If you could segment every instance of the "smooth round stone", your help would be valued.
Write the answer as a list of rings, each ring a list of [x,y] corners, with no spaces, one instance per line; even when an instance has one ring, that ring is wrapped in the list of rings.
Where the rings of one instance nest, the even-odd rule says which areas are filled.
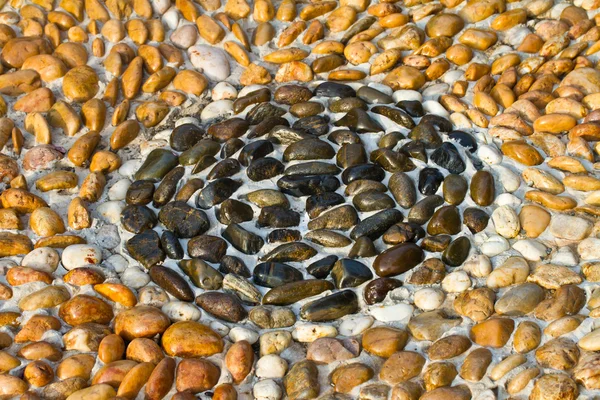
[[[356,352],[352,352],[357,349],[350,346],[353,341],[348,340],[343,342],[341,340],[325,337],[323,338],[319,338],[311,342],[307,349],[307,359],[315,362],[318,364],[329,364],[333,362],[349,360],[357,356]]]
[[[371,180],[358,179],[352,182],[346,187],[345,192],[346,196],[355,196],[360,194],[364,192],[373,191],[382,192],[382,193],[387,191],[387,187],[383,183]]]
[[[444,203],[443,197],[436,195],[432,195],[426,197],[422,199],[413,206],[410,211],[408,217],[408,222],[415,223],[421,225],[427,222],[434,214],[436,208]]]
[[[275,329],[293,326],[296,321],[296,317],[292,310],[282,307],[259,306],[254,308],[249,312],[249,317],[252,322],[263,329]]]
[[[339,327],[339,331],[340,335],[350,337],[360,335],[374,324],[374,319],[370,316],[349,316],[343,319]]]
[[[209,103],[202,111],[200,117],[203,122],[218,119],[229,117],[234,115],[233,107],[234,103],[230,100],[220,100]]]
[[[485,144],[478,147],[477,154],[478,158],[489,165],[496,165],[501,163],[503,156],[496,148]]]
[[[299,103],[308,101],[313,95],[312,91],[308,88],[304,86],[300,85],[284,85],[277,88],[274,94],[274,99],[277,103],[289,105],[293,105]]]
[[[116,247],[120,244],[121,239],[119,235],[117,226],[113,225],[103,225],[98,231],[96,237],[97,243],[103,248],[108,249],[112,249]]]
[[[419,174],[419,179],[418,184],[419,192],[426,196],[436,194],[437,190],[444,180],[444,176],[440,171],[435,168],[430,168],[428,167],[421,170]]]
[[[411,129],[416,126],[411,117],[403,111],[399,109],[386,106],[376,106],[371,109],[371,112],[384,116],[396,124],[407,129]]]
[[[466,149],[471,153],[475,153],[478,148],[477,143],[474,137],[466,132],[458,131],[452,131],[448,136],[449,138],[454,140],[461,146]]]
[[[422,94],[415,90],[398,90],[393,93],[392,97],[395,102],[406,101],[413,101],[422,102],[423,99]]]
[[[319,139],[304,139],[289,145],[285,150],[283,154],[283,161],[301,160],[322,159],[329,159],[335,157],[335,152],[332,146],[328,143]]]
[[[239,224],[230,224],[221,234],[222,237],[232,244],[233,247],[244,254],[254,254],[258,253],[264,244],[264,240],[259,236],[242,228]]]
[[[230,66],[223,50],[209,45],[196,45],[188,49],[188,55],[193,66],[198,69],[209,79],[213,81],[220,82],[226,80],[230,73]]]
[[[206,325],[193,321],[180,321],[172,325],[164,332],[161,342],[166,353],[171,356],[187,358],[206,357],[223,351],[223,341],[219,335]]]
[[[442,288],[446,291],[450,293],[458,293],[466,291],[471,285],[471,281],[469,277],[466,272],[462,271],[454,271],[445,277],[442,282]]]
[[[121,179],[111,186],[108,192],[108,198],[112,201],[116,201],[125,200],[127,191],[131,183],[128,179]]]
[[[102,251],[98,246],[83,244],[71,245],[64,249],[61,258],[62,266],[67,270],[71,270],[92,264],[97,265],[101,263],[102,259]]]
[[[393,322],[400,321],[404,323],[408,323],[414,311],[412,306],[404,303],[399,303],[399,304],[384,306],[372,306],[369,310],[370,314],[377,320],[381,322]]]
[[[473,201],[480,206],[488,206],[493,203],[495,196],[494,178],[490,172],[481,170],[476,172],[473,176],[470,183],[470,194]]]
[[[355,240],[364,236],[372,240],[376,240],[381,236],[393,225],[402,221],[404,217],[400,211],[396,209],[387,209],[379,212],[360,221],[350,233],[350,237]]]
[[[480,247],[480,251],[485,255],[491,257],[498,255],[509,249],[510,245],[508,241],[503,237],[499,235],[491,235]]]
[[[378,278],[373,280],[366,285],[363,294],[364,299],[367,304],[371,305],[382,302],[386,298],[388,293],[393,290],[401,286],[402,286],[402,281],[392,278]]]
[[[335,122],[334,125],[340,127],[347,127],[352,130],[358,133],[362,133],[381,132],[385,130],[379,123],[372,119],[366,111],[359,108],[355,108],[348,112],[345,116]]]
[[[469,207],[464,210],[463,215],[463,222],[469,229],[472,233],[476,233],[480,232],[486,228],[488,224],[489,219],[489,215],[482,209],[473,207]]]
[[[144,272],[140,269],[136,267],[128,267],[121,275],[121,282],[125,285],[133,289],[139,289],[147,285],[151,280],[149,276]]]
[[[388,186],[399,206],[405,209],[409,209],[415,204],[417,199],[415,186],[410,176],[403,172],[395,172],[390,178],[388,182]]]
[[[133,233],[139,233],[145,230],[152,229],[158,223],[157,217],[151,209],[143,205],[130,205],[125,207],[121,213],[121,223],[124,229]]]
[[[433,235],[444,234],[455,235],[461,231],[461,220],[459,210],[454,206],[445,206],[436,210],[428,224],[427,229],[428,234]]]
[[[360,108],[364,110],[368,110],[368,106],[362,99],[355,97],[349,97],[331,101],[329,104],[329,110],[335,113],[346,113],[355,108]]]
[[[229,332],[229,337],[235,342],[246,341],[252,345],[256,343],[259,338],[259,334],[255,331],[251,329],[246,328],[239,326],[237,326],[232,328]]]
[[[338,259],[338,257],[334,255],[330,255],[323,258],[310,264],[307,268],[307,272],[311,275],[318,279],[323,279],[327,277],[333,268],[334,264]]]
[[[33,268],[33,269],[51,274],[55,271],[58,266],[60,259],[58,252],[54,249],[49,247],[40,247],[31,251],[21,260],[20,265],[26,267]]]
[[[325,109],[322,103],[316,102],[308,102],[304,102],[295,104],[290,107],[290,113],[295,116],[299,118],[307,117],[317,115],[322,113]]]
[[[373,263],[373,267],[379,277],[386,277],[400,275],[412,269],[423,261],[424,257],[424,252],[420,247],[413,243],[403,243],[390,248],[385,251],[376,257]]]
[[[363,179],[375,181],[382,181],[385,177],[385,171],[380,167],[374,164],[363,164],[350,167],[344,170],[342,174],[342,181],[347,185],[352,182],[359,179]]]
[[[227,242],[219,237],[206,235],[194,236],[189,242],[188,240],[187,250],[189,257],[199,258],[212,263],[218,263],[225,254],[227,247]]]
[[[409,116],[417,118],[425,116],[425,112],[422,105],[421,101],[411,100],[402,100],[397,102],[396,106],[407,113]]]
[[[178,263],[179,268],[187,275],[195,286],[207,290],[217,290],[221,288],[223,283],[223,276],[216,270],[200,259],[195,258],[188,260],[183,260]]]
[[[187,150],[191,148],[201,140],[205,135],[204,130],[195,124],[187,123],[178,126],[174,128],[170,136],[169,142],[172,149],[179,151],[183,151]]]
[[[466,195],[468,188],[468,182],[463,176],[454,174],[450,174],[444,179],[443,184],[443,194],[445,201],[451,205],[458,205],[462,203]]]
[[[349,314],[355,314],[358,310],[358,299],[355,293],[349,290],[344,290],[321,298],[306,304],[302,308],[300,314],[303,319],[316,322],[323,322],[337,319]]]
[[[520,316],[528,314],[533,311],[538,304],[545,298],[545,292],[539,285],[532,283],[526,283],[514,287],[505,292],[497,301],[495,305],[495,310],[498,314],[502,314],[512,316]]]
[[[232,199],[228,199],[223,202],[218,210],[214,210],[217,218],[222,224],[227,225],[234,223],[240,223],[252,220],[254,215],[252,207],[245,203]]]
[[[356,92],[351,86],[334,82],[323,82],[316,87],[314,91],[314,96],[321,97],[341,97],[339,98],[348,97],[356,97]]]
[[[359,145],[361,142],[359,135],[354,132],[350,130],[344,129],[338,129],[340,130],[335,130],[326,138],[333,143],[340,145],[338,146],[343,146],[347,144],[355,144]],[[363,157],[366,158],[366,155]]]
[[[433,162],[443,168],[447,169],[451,173],[456,174],[460,174],[464,172],[466,168],[466,166],[459,153],[456,147],[452,144],[448,142],[444,142],[443,144],[432,153],[430,157]]]
[[[461,266],[468,256],[471,248],[471,244],[468,237],[463,236],[458,238],[451,242],[449,246],[445,250],[442,255],[442,261],[448,265],[454,267]]]
[[[205,292],[198,296],[197,296],[195,301],[203,310],[217,318],[230,322],[239,322],[245,318],[247,314],[246,310],[243,308],[237,296],[228,293],[212,292]]]
[[[340,184],[339,180],[335,176],[329,175],[308,176],[306,175],[295,175],[293,176],[284,176],[277,181],[277,185],[284,194],[288,194],[295,197],[300,197],[329,192],[333,192],[339,188]]]
[[[211,92],[213,101],[223,100],[230,99],[235,99],[238,94],[237,90],[230,84],[226,82],[218,82],[214,87]]]
[[[154,149],[149,154],[142,165],[135,174],[134,178],[137,180],[149,180],[155,182],[160,181],[165,175],[179,164],[179,158],[170,151],[165,149]]]
[[[121,214],[127,205],[121,201],[108,201],[99,205],[96,209],[97,213],[107,222],[114,224],[118,224],[120,222]]]
[[[187,282],[175,271],[166,267],[156,265],[150,268],[149,273],[152,281],[162,288],[171,295],[176,298],[183,301],[190,302],[194,300],[194,294]]]
[[[250,272],[245,264],[242,260],[237,257],[232,256],[228,255],[224,255],[221,259],[219,267],[219,271],[225,274],[230,273],[238,275],[241,277],[248,278],[251,276]]]
[[[196,206],[202,209],[208,209],[225,201],[241,186],[241,182],[233,180],[229,178],[222,178],[210,182],[199,194],[196,199]]]
[[[309,360],[304,360],[294,364],[290,370],[286,375],[284,379],[284,384],[288,397],[293,399],[304,398],[316,398],[319,393],[320,387],[318,379],[318,370],[314,362]]]
[[[257,361],[255,375],[260,379],[279,379],[284,377],[287,371],[288,365],[286,361],[278,355],[274,354],[269,354],[262,357]]]
[[[393,102],[393,98],[387,94],[384,93],[374,88],[367,86],[363,86],[356,91],[356,96],[369,104],[389,104]]]
[[[136,235],[127,241],[126,247],[131,257],[141,263],[144,267],[149,268],[153,265],[161,262],[165,259],[165,255],[160,246],[160,239],[157,233],[153,230],[146,230],[141,233]]]
[[[445,296],[443,292],[437,289],[433,288],[425,288],[419,290],[415,292],[414,297],[414,302],[415,306],[422,310],[426,311],[430,311],[439,308],[442,304],[444,302]]]
[[[425,145],[427,149],[435,149],[441,146],[442,140],[440,136],[432,123],[421,121],[417,126],[411,130],[409,134],[409,138],[415,141],[420,141]]]
[[[251,163],[253,161],[266,156],[274,151],[274,146],[270,141],[262,140],[256,140],[244,146],[240,152],[238,159],[241,164],[248,167]]]
[[[334,326],[328,325],[304,324],[295,327],[292,333],[292,337],[297,341],[303,343],[311,343],[320,338],[333,337],[337,336],[337,330]]]
[[[300,271],[286,264],[275,262],[264,262],[255,266],[253,273],[253,280],[257,285],[267,287],[273,288],[294,282],[302,280],[303,276]]]
[[[349,259],[341,259],[336,262],[331,272],[331,274],[338,289],[360,286],[363,283],[373,278],[371,270],[361,262]]]
[[[196,321],[200,319],[201,313],[199,309],[192,305],[192,304],[180,301],[171,301],[163,306],[161,310],[173,321],[177,322],[180,321]]]
[[[144,205],[150,203],[152,200],[155,188],[154,183],[148,180],[137,180],[132,183],[129,187],[126,193],[125,199],[128,205]]]

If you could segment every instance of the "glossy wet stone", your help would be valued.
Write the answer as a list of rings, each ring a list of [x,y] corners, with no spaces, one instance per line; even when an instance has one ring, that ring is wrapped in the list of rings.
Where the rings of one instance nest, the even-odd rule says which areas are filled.
[[[425,251],[434,252],[440,252],[446,249],[450,243],[452,239],[450,235],[437,235],[435,236],[428,236],[424,238],[420,245]]]
[[[364,100],[354,97],[346,97],[348,98],[343,98],[332,101],[329,102],[329,110],[335,113],[346,113],[355,108],[360,108],[367,111],[368,107]]]
[[[249,319],[256,325],[263,329],[278,329],[293,326],[296,321],[296,317],[293,311],[287,308],[281,307],[259,306],[253,308],[249,313]]]
[[[442,145],[442,140],[440,136],[433,125],[428,123],[421,121],[417,126],[413,128],[409,134],[409,138],[413,140],[422,142],[428,149],[435,149]]]
[[[162,207],[158,215],[159,220],[163,224],[179,238],[189,238],[204,234],[210,227],[210,223],[208,217],[204,211],[193,208],[183,201],[173,201]]]
[[[480,206],[488,206],[492,204],[495,198],[495,193],[494,180],[493,176],[490,172],[481,170],[483,171],[477,171],[473,176],[470,183],[470,194],[473,201]]]
[[[319,393],[320,387],[318,378],[319,372],[314,362],[309,360],[303,360],[295,364],[286,375],[284,379],[284,384],[288,398],[291,400],[311,399],[317,397]]]
[[[218,220],[221,224],[228,225],[234,223],[240,223],[253,220],[254,212],[251,206],[238,200],[230,199],[226,199],[219,207],[215,209],[215,213]]]
[[[221,148],[220,157],[224,159],[231,157],[239,150],[244,147],[245,143],[241,139],[237,138],[232,138],[225,142]]]
[[[410,141],[410,142],[403,144],[399,151],[406,153],[410,157],[421,161],[427,164],[428,160],[427,149],[423,143],[418,141]]]
[[[156,208],[164,206],[168,202],[172,199],[176,192],[179,181],[182,179],[185,173],[185,169],[182,167],[176,167],[167,174],[160,183],[156,189],[153,195],[153,206]]]
[[[485,211],[479,208],[469,207],[464,210],[463,215],[463,222],[469,229],[472,233],[476,233],[480,232],[486,228],[490,217]]]
[[[223,276],[216,270],[200,259],[194,258],[195,259],[183,260],[178,263],[179,268],[187,275],[195,286],[207,290],[217,290],[221,288],[223,280]]]
[[[145,230],[153,228],[157,223],[157,217],[151,209],[143,205],[130,205],[125,207],[121,213],[121,223],[124,229],[133,233],[139,233]]]
[[[402,100],[395,105],[402,110],[412,117],[424,117],[425,113],[421,102],[412,100]]]
[[[343,234],[333,230],[327,229],[316,229],[306,233],[304,236],[305,239],[309,241],[317,244],[324,247],[333,247],[331,248],[345,247],[351,244],[353,242]]]
[[[358,310],[358,299],[355,293],[349,290],[343,290],[321,298],[309,303],[305,304],[302,308],[300,312],[301,317],[306,320],[315,322],[330,321],[338,319],[346,315],[356,313]]]
[[[184,256],[184,252],[183,248],[176,235],[172,231],[165,230],[161,235],[161,246],[166,254],[168,258],[175,259],[182,259]]]
[[[450,266],[457,267],[462,265],[469,255],[471,244],[469,238],[463,236],[452,241],[449,245],[444,251],[442,255],[442,261]]]
[[[262,297],[261,293],[258,290],[253,284],[244,278],[233,274],[228,274],[224,276],[222,285],[223,287],[223,291],[227,293],[231,293],[237,296],[241,300],[243,304],[254,305],[260,304]]]
[[[192,169],[191,173],[194,175],[198,174],[202,172],[208,168],[214,165],[217,161],[216,157],[210,155],[206,155],[201,157]]]
[[[362,236],[356,240],[352,247],[348,253],[348,257],[352,259],[359,258],[365,258],[372,257],[378,254],[378,251],[375,246],[372,240],[366,236]]]
[[[282,108],[274,105],[270,103],[261,103],[252,109],[246,116],[246,121],[251,125],[256,125],[265,119],[271,117],[279,117],[283,116],[287,112]]]
[[[321,115],[314,115],[310,116],[306,116],[295,121],[292,126],[293,128],[307,133],[312,135],[319,136],[325,135],[329,130],[329,117]]]
[[[386,194],[376,191],[366,191],[368,192],[363,192],[357,195],[353,198],[352,202],[354,206],[358,211],[365,212],[376,211],[395,207],[395,203],[393,199]]]
[[[337,288],[340,289],[359,286],[373,277],[372,273],[366,265],[358,261],[349,259],[340,259],[335,264],[331,273]]]
[[[333,192],[327,192],[329,193],[324,193],[313,195],[307,198],[305,207],[306,211],[311,219],[317,217],[327,210],[331,208],[344,202],[344,197],[337,193]]]
[[[273,288],[293,282],[299,281],[303,279],[302,273],[294,267],[278,262],[264,262],[256,265],[253,271],[253,282],[260,286]]]
[[[461,220],[459,210],[454,206],[445,206],[436,210],[428,224],[427,231],[430,235],[445,234],[455,235],[461,231]]]
[[[429,113],[421,118],[421,122],[430,124],[440,131],[440,132],[449,133],[452,131],[452,123],[445,118],[435,114]]]
[[[294,175],[292,176],[284,176],[277,181],[277,185],[283,193],[296,197],[301,197],[328,192],[332,192],[338,189],[340,185],[339,181],[335,176],[329,175],[313,175],[309,176],[305,175]]]
[[[219,271],[224,274],[231,273],[238,275],[242,277],[249,278],[251,274],[248,268],[243,261],[239,258],[234,256],[228,255],[224,255],[221,259],[219,266]]]
[[[323,279],[327,277],[330,273],[335,263],[338,259],[338,257],[334,255],[330,255],[323,258],[312,263],[306,268],[308,273],[318,279]]]
[[[247,313],[236,296],[228,293],[212,292],[205,292],[196,297],[195,303],[208,313],[219,319],[230,322],[238,322],[246,318]]]
[[[271,97],[271,91],[267,88],[262,88],[251,92],[244,96],[238,97],[233,103],[233,110],[235,114],[238,114],[250,106],[256,104],[270,101]]]
[[[311,64],[311,68],[315,73],[319,73],[328,72],[332,70],[345,64],[346,62],[345,58],[341,57],[340,55],[334,54],[330,54],[318,58],[314,60]]]
[[[168,293],[174,297],[182,301],[190,302],[194,300],[194,294],[193,292],[185,280],[176,272],[169,268],[156,265],[149,269],[149,274],[153,282],[162,288]]]
[[[125,198],[127,204],[134,205],[144,205],[150,203],[154,194],[155,186],[153,182],[149,180],[136,180],[131,184],[127,190]]]
[[[370,110],[374,113],[382,115],[388,118],[395,123],[405,128],[410,129],[414,128],[415,124],[410,116],[403,111],[399,109],[385,106],[375,106]]]
[[[434,163],[443,168],[454,174],[460,174],[464,172],[466,168],[465,162],[460,155],[456,147],[452,144],[448,142],[444,142],[441,146],[436,149],[431,155],[430,158]]]
[[[468,182],[462,175],[451,174],[446,176],[443,182],[443,195],[444,199],[448,204],[453,205],[458,205],[462,203],[466,195],[468,188]]]
[[[153,230],[146,230],[141,233],[137,234],[127,241],[126,247],[131,257],[141,263],[144,267],[149,268],[154,265],[162,262],[165,258],[165,254],[162,249],[160,243],[160,239],[157,233]]]
[[[153,149],[133,177],[137,180],[149,180],[155,182],[159,181],[171,170],[179,164],[178,157],[168,150],[162,149]]]
[[[410,270],[422,262],[424,258],[424,252],[420,247],[413,243],[403,243],[388,249],[376,257],[373,263],[373,267],[378,276],[385,277],[400,275]]]
[[[193,165],[197,164],[202,158],[214,156],[218,153],[220,149],[220,145],[213,140],[207,139],[202,139],[193,146],[179,155],[179,163],[184,166]]]
[[[272,178],[283,173],[285,167],[280,161],[274,158],[268,157],[263,157],[265,158],[260,158],[251,162],[246,171],[247,177],[256,182]]]
[[[434,215],[435,209],[444,203],[443,197],[436,195],[432,195],[424,198],[417,202],[410,210],[408,217],[408,221],[422,225],[428,221]]]
[[[337,175],[342,171],[334,164],[322,161],[310,161],[306,162],[292,165],[287,167],[284,172],[285,175]]]
[[[287,126],[278,125],[271,129],[267,137],[274,142],[283,145],[289,145],[303,139],[314,138],[314,135],[305,132],[301,130],[292,128]]]
[[[356,91],[356,96],[369,104],[389,104],[393,102],[392,97],[386,94],[371,87],[367,86],[363,86]]]
[[[191,148],[199,141],[204,138],[205,134],[204,130],[196,125],[190,123],[186,123],[178,126],[174,128],[170,136],[169,143],[173,150],[181,152],[187,150]]]
[[[348,85],[332,82],[324,82],[317,86],[314,92],[314,96],[329,97],[341,97],[339,98],[348,97],[356,97],[356,93],[354,89]]]
[[[316,102],[312,102],[308,102],[298,103],[290,107],[290,113],[296,117],[301,118],[314,116],[319,114],[323,112],[325,108],[322,103]]]
[[[228,226],[221,234],[223,238],[233,245],[237,250],[245,254],[254,254],[258,253],[264,244],[264,240],[259,236],[242,228],[240,225],[233,223]]]
[[[304,139],[289,145],[285,150],[283,154],[283,161],[302,160],[329,159],[335,157],[335,152],[332,146],[328,143],[319,139]]]
[[[355,240],[363,236],[370,238],[371,240],[375,240],[385,233],[393,224],[400,222],[404,219],[402,212],[396,209],[388,209],[379,212],[371,216],[364,219],[358,223],[350,233],[350,237]]]
[[[355,196],[360,194],[364,192],[372,191],[376,191],[382,193],[387,192],[387,187],[383,183],[375,181],[362,179],[359,179],[352,182],[346,186],[344,193],[348,196]]]
[[[345,116],[335,122],[334,125],[340,127],[347,127],[352,130],[358,133],[381,132],[385,129],[377,122],[371,118],[367,112],[359,108],[355,108],[348,112]]]
[[[346,168],[365,163],[368,161],[366,152],[362,144],[358,143],[348,143],[343,145],[338,151],[336,157],[336,161],[337,165],[343,168]]]
[[[233,158],[226,158],[226,159],[219,161],[210,171],[207,175],[208,180],[230,177],[240,172],[241,168],[239,161]]]
[[[264,140],[256,140],[245,145],[240,152],[238,156],[238,161],[244,166],[248,166],[253,161],[261,158],[266,156],[274,151],[274,146],[270,141]]]
[[[309,297],[315,296],[326,291],[334,289],[334,285],[329,281],[317,279],[310,279],[306,280],[301,280],[288,283],[273,288],[266,293],[263,298],[263,304],[282,305],[290,305]]]
[[[272,231],[267,235],[267,243],[281,243],[299,241],[303,238],[299,230],[291,229],[276,229]]]
[[[417,198],[415,186],[410,176],[403,172],[396,172],[389,178],[388,185],[389,189],[399,206],[405,209],[411,208],[416,202]]]
[[[358,134],[350,130],[344,129],[336,129],[326,138],[330,141],[341,146],[345,144],[358,144],[362,142]]]
[[[384,243],[389,244],[397,244],[407,242],[416,242],[425,237],[426,233],[420,225],[413,223],[399,223],[392,226],[387,230],[383,236]]]
[[[191,257],[197,257],[212,263],[218,263],[225,254],[227,247],[227,242],[219,237],[207,235],[201,235],[194,237],[188,241],[187,248],[188,255]]]
[[[233,180],[229,178],[222,178],[211,182],[200,192],[196,199],[196,206],[202,209],[208,209],[223,202],[227,199],[241,186],[241,182]]]
[[[356,225],[359,220],[356,210],[351,205],[342,205],[342,206],[330,209],[308,223],[308,229],[312,230],[321,229],[348,230]]]
[[[444,180],[444,176],[439,170],[435,168],[428,167],[421,170],[419,174],[418,188],[420,193],[426,196],[437,194],[436,193],[438,189]]]
[[[259,227],[275,227],[280,228],[298,226],[300,219],[300,214],[297,212],[285,207],[279,206],[268,206],[262,208],[257,223]]]
[[[386,297],[389,292],[397,288],[402,286],[402,281],[394,278],[377,278],[368,283],[365,287],[363,292],[363,296],[366,303],[370,305],[376,304],[382,302]]]
[[[396,132],[391,132],[387,133],[380,138],[378,142],[378,147],[383,148],[394,149],[402,140],[406,139],[405,135],[400,132],[394,131]]]
[[[313,96],[312,91],[304,85],[285,85],[277,88],[274,94],[274,100],[278,103],[282,104],[291,105],[307,101]]]
[[[474,153],[478,148],[477,143],[474,137],[466,132],[460,131],[452,131],[448,136],[449,138],[454,140],[458,142],[458,144],[466,149],[471,153]]]
[[[278,126],[282,126],[289,127],[289,123],[286,118],[280,117],[269,117],[264,120],[260,122],[256,125],[252,127],[252,130],[247,136],[249,139],[263,136],[269,133],[274,127]],[[241,147],[245,146],[243,143]]]
[[[378,181],[382,181],[385,176],[384,170],[380,167],[374,164],[361,164],[346,168],[342,174],[342,180],[346,185],[354,181],[354,180],[363,179]]]
[[[370,155],[370,161],[380,166],[385,170],[392,173],[399,172],[406,172],[414,170],[416,167],[410,158],[405,153],[390,150],[390,149],[383,148],[372,151]]]

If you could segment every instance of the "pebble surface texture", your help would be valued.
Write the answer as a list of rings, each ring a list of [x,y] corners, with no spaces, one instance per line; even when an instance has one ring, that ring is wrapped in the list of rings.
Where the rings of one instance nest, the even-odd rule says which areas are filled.
[[[590,400],[600,397],[600,97],[600,0],[439,0],[0,0],[0,399],[37,400],[251,400],[493,400]]]

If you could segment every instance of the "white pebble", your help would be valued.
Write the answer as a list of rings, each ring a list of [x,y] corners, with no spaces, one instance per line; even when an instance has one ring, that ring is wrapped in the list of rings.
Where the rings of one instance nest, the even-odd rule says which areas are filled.
[[[133,159],[127,161],[122,164],[118,171],[121,176],[129,177],[133,177],[133,176],[138,169],[141,164],[141,160],[137,159]]]
[[[272,380],[264,380],[260,381],[253,386],[253,394],[255,400],[280,400],[283,394],[282,390],[276,382]]]
[[[600,259],[600,239],[596,238],[590,238],[587,238],[580,242],[577,248],[579,254],[582,260],[591,260]]]
[[[453,70],[445,73],[441,78],[442,81],[450,85],[452,85],[457,81],[462,79],[465,73],[461,70]]]
[[[127,191],[132,182],[128,179],[121,179],[111,186],[111,187],[108,191],[108,199],[114,201],[125,200]]]
[[[150,281],[149,275],[144,272],[139,268],[134,266],[131,266],[124,271],[121,275],[121,280],[123,284],[131,288],[135,289],[139,289],[147,285]]]
[[[556,214],[552,217],[549,229],[550,232],[554,237],[571,241],[579,241],[584,239],[590,235],[593,227],[592,223],[585,219],[580,217],[561,214]]]
[[[60,259],[58,253],[55,249],[47,247],[42,247],[33,250],[26,255],[22,260],[20,264],[22,266],[28,267],[51,274],[57,269]]]
[[[370,314],[377,320],[383,322],[388,322],[399,321],[404,323],[408,323],[412,315],[413,311],[413,306],[403,303],[387,306],[374,306],[369,309]]]
[[[188,116],[177,120],[175,123],[175,127],[177,127],[186,124],[192,124],[198,126],[200,126],[200,122],[197,118]]]
[[[470,274],[472,276],[477,278],[481,278],[486,277],[491,273],[492,269],[492,265],[490,260],[487,255],[481,254],[483,255],[474,255],[463,264],[463,270]],[[508,241],[507,243],[507,250],[508,248]]]
[[[532,239],[523,239],[525,240],[520,240],[513,244],[513,249],[521,253],[524,258],[530,261],[539,261],[547,256],[547,248],[541,243],[536,240]]]
[[[412,90],[397,90],[392,95],[394,102],[398,102],[403,100],[408,101],[417,101],[421,102],[423,99],[422,95],[418,91]]]
[[[442,282],[442,287],[446,292],[453,293],[458,293],[466,291],[471,286],[471,282],[470,278],[466,272],[461,270],[452,272],[445,277]]]
[[[228,117],[233,116],[234,112],[233,107],[233,102],[230,100],[219,100],[208,104],[201,112],[201,120],[204,122],[209,121],[215,119]]]
[[[489,145],[483,144],[478,147],[477,154],[480,159],[484,162],[489,165],[493,165],[498,164],[502,161],[503,157],[500,151],[496,148]]]
[[[224,51],[221,49],[216,47],[205,45],[196,45],[188,49],[188,55],[193,66],[201,71],[209,80],[219,82],[228,78],[230,74],[230,66]]]
[[[288,367],[286,360],[275,354],[270,354],[262,357],[257,361],[256,366],[256,376],[260,379],[278,379],[284,377]]]
[[[114,254],[107,258],[103,263],[113,268],[117,273],[121,273],[125,271],[129,264],[127,260],[122,255],[118,254]]]
[[[437,289],[433,288],[425,288],[417,291],[414,295],[414,302],[415,306],[422,310],[426,311],[430,311],[439,308],[442,304],[444,302],[445,296],[443,292]]]
[[[480,246],[480,250],[485,256],[492,257],[498,255],[509,249],[510,245],[507,239],[499,235],[492,235]]]
[[[423,98],[427,98],[432,100],[437,98],[442,95],[446,94],[449,90],[450,86],[446,83],[440,83],[429,86],[422,91],[422,94]]]
[[[430,100],[422,103],[423,108],[425,112],[425,113],[430,114],[436,115],[444,118],[448,118],[449,117],[449,113],[448,112],[439,102]]]
[[[179,301],[172,301],[162,306],[162,311],[173,321],[196,321],[200,319],[201,315],[201,311],[196,307],[190,303]]]
[[[560,247],[557,252],[554,253],[551,259],[551,263],[566,266],[573,267],[578,264],[578,257],[573,250],[569,247]]]
[[[518,207],[522,203],[521,199],[510,193],[502,193],[496,197],[495,202],[498,206],[508,206],[513,208]]]
[[[185,24],[176,29],[170,36],[171,42],[177,47],[183,49],[187,49],[196,43],[198,39],[198,32],[195,26],[191,24]]]
[[[393,90],[389,86],[379,83],[375,82],[372,82],[368,83],[368,87],[370,87],[388,95],[388,96],[392,96],[393,94]]]
[[[168,11],[164,13],[162,17],[162,21],[170,30],[174,30],[177,26],[179,22],[179,15],[177,10],[175,7],[171,7]],[[197,31],[196,34],[197,36]]]
[[[512,46],[517,47],[522,43],[526,36],[532,32],[524,25],[520,25],[508,31],[511,33],[505,35],[506,41]]]
[[[168,146],[168,142],[164,140],[160,140],[152,139],[154,140],[150,140],[142,141],[140,144],[140,154],[143,156],[147,156],[151,152],[156,149],[161,149],[167,146]]]
[[[235,342],[244,340],[252,344],[256,343],[259,338],[259,334],[254,330],[238,326],[236,326],[229,331],[229,337]]]
[[[93,265],[98,265],[102,260],[102,254],[101,250],[98,246],[86,244],[78,244],[67,246],[63,251],[61,259],[62,264],[65,269],[70,270],[92,264]]]
[[[126,204],[121,201],[108,201],[101,204],[96,208],[96,212],[101,216],[103,220],[113,224],[117,224],[120,222],[120,218],[122,211],[126,208]]]
[[[357,316],[353,315],[345,318],[341,323],[339,327],[339,331],[340,335],[345,336],[355,336],[360,334],[373,325],[374,319],[369,316]]]
[[[170,8],[171,4],[170,0],[152,0],[151,4],[154,11],[157,15],[161,15],[163,14]]]
[[[464,114],[456,112],[454,112],[449,117],[451,122],[455,125],[456,129],[468,129],[472,128],[472,125],[470,121]]]
[[[166,304],[170,301],[169,297],[165,290],[157,286],[145,286],[139,290],[138,295],[138,305],[145,305],[154,307],[159,308]]]
[[[210,324],[211,329],[212,329],[218,333],[223,337],[227,335],[228,334],[230,329],[225,325],[224,324],[217,321],[212,321]]]
[[[520,176],[513,172],[513,171],[502,165],[493,165],[493,169],[497,174],[500,182],[505,190],[506,191],[511,193],[515,191],[520,187],[521,181]]]
[[[304,343],[310,343],[320,338],[325,337],[333,337],[337,336],[337,329],[333,326],[329,325],[305,324],[296,327],[292,333],[292,337],[297,341]]]
[[[499,206],[492,214],[491,219],[494,225],[496,232],[502,236],[506,238],[513,238],[517,236],[520,231],[520,222],[518,217],[514,209],[508,206]]]
[[[212,90],[212,101],[225,100],[231,100],[237,98],[238,93],[237,89],[230,84],[226,82],[218,82]]]

